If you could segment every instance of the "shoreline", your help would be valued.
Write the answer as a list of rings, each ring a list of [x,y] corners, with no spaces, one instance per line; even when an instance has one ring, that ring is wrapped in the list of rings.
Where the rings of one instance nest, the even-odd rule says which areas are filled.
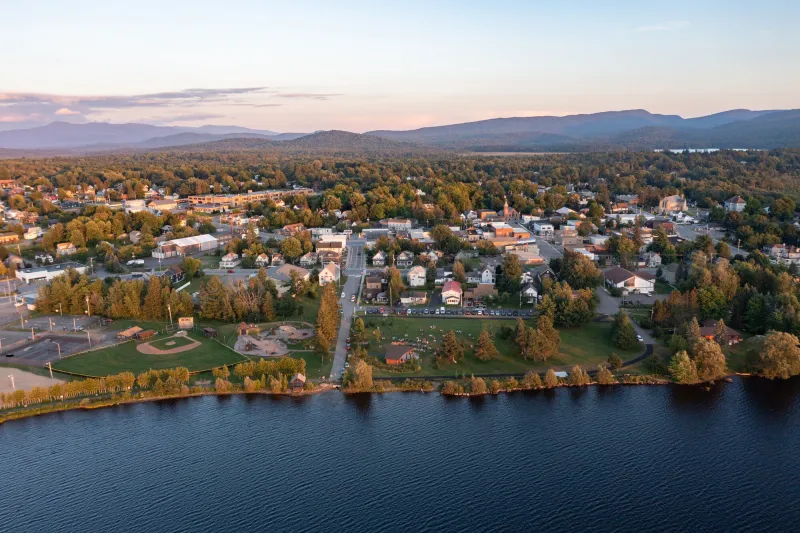
[[[406,389],[394,387],[363,391],[342,389],[340,385],[319,386],[311,391],[289,392],[254,391],[235,390],[220,392],[212,390],[185,394],[136,397],[114,397],[98,399],[93,403],[89,397],[71,400],[27,406],[5,413],[0,413],[0,425],[10,422],[35,417],[77,410],[87,411],[150,402],[211,396],[263,395],[275,396],[299,397],[323,394],[338,391],[346,395],[404,393],[436,393],[445,397],[473,397],[488,396],[518,392],[529,392],[570,388],[575,389],[594,387],[640,386],[665,386],[674,385],[684,387],[702,387],[707,389],[719,382],[731,383],[734,377],[754,377],[749,373],[734,373],[724,376],[715,382],[690,384],[679,384],[666,379],[654,379],[647,381],[631,382],[617,381],[611,384],[603,384],[593,382],[583,385],[571,385],[567,383],[560,383],[552,387],[547,387],[503,389],[478,393],[467,392],[445,393],[435,388]]]

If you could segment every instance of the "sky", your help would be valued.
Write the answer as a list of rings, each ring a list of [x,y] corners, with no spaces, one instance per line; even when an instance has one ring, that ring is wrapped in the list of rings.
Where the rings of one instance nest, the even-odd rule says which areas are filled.
[[[675,0],[669,3],[600,0],[382,1],[329,0],[191,1],[0,0],[0,130],[48,124],[54,120],[124,122],[190,126],[222,124],[285,132],[337,129],[360,132],[378,129],[408,129],[498,117],[557,115],[633,109],[692,117],[733,109],[800,109],[800,70],[798,66],[800,3],[796,0],[763,0],[755,4],[738,0]]]

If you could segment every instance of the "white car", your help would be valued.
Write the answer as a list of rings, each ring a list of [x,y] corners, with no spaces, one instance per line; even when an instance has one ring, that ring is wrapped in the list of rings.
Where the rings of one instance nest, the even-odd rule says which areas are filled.
[[[644,341],[641,335],[637,335],[637,340],[641,343],[645,342]]]
[[[346,296],[345,292],[343,291],[341,294],[341,298],[345,298]]]

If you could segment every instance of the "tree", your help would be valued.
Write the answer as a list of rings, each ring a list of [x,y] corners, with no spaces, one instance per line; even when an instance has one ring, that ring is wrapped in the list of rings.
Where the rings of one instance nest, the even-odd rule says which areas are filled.
[[[579,365],[576,365],[572,367],[568,376],[568,383],[572,386],[584,386],[589,384],[591,380],[587,372]]]
[[[522,274],[522,267],[519,261],[519,256],[512,254],[506,254],[503,258],[501,270],[501,275],[498,280],[498,286],[505,292],[514,293],[520,290],[520,282]]]
[[[401,273],[396,267],[390,267],[388,274],[389,274],[389,291],[393,300],[398,300],[403,291],[405,291],[406,287],[403,282]],[[395,301],[390,301],[388,305],[394,305]]]
[[[608,364],[612,370],[617,370],[623,366],[623,361],[619,355],[613,352],[608,358]]]
[[[637,334],[627,314],[623,311],[619,311],[614,317],[614,322],[612,328],[612,341],[614,345],[619,348],[629,350],[634,348],[638,343]]]
[[[538,373],[531,371],[527,371],[523,378],[523,384],[526,389],[537,389],[542,387],[542,381]]]
[[[202,262],[198,259],[188,256],[186,256],[182,262],[181,267],[183,271],[190,280],[194,278],[198,273],[202,266]]]
[[[614,377],[611,371],[605,365],[599,364],[597,372],[597,382],[601,385],[611,385],[615,383]]]
[[[681,350],[672,357],[669,366],[669,371],[674,381],[683,384],[689,384],[696,383],[698,379],[697,367],[695,363],[689,356],[685,350]]]
[[[165,312],[164,293],[161,284],[161,277],[155,275],[151,276],[148,285],[148,289],[143,306],[144,318],[153,319],[157,320],[163,318]]]
[[[558,379],[554,372],[552,368],[551,368],[546,371],[544,382],[544,386],[547,388],[555,388],[558,384]]]
[[[559,279],[567,283],[574,289],[588,289],[596,287],[602,282],[602,273],[592,260],[580,253],[569,250],[565,250],[564,255],[561,261],[561,267],[559,273]]]
[[[477,377],[477,378],[473,375],[470,380],[470,393],[478,395],[485,394],[487,390],[487,386],[485,381],[483,378]]]
[[[475,351],[475,355],[479,360],[484,361],[495,359],[499,356],[499,352],[493,342],[489,331],[485,325],[479,336]]]
[[[548,358],[557,353],[560,345],[560,335],[557,329],[554,328],[552,320],[548,316],[544,315],[537,318],[537,326],[535,330],[528,340],[529,345],[528,349],[533,351],[533,359],[545,362]]]
[[[726,369],[726,359],[720,347],[716,342],[705,339],[701,339],[694,347],[694,361],[697,368],[697,374],[700,381],[711,381],[724,376]]]
[[[371,390],[373,386],[372,367],[361,359],[356,359],[353,364],[348,369],[344,378],[344,385],[347,390],[356,391],[367,391]]]
[[[302,245],[298,239],[294,237],[290,237],[282,241],[280,248],[283,255],[286,259],[290,261],[294,261],[302,255],[303,251]]]
[[[727,327],[723,319],[717,321],[715,326],[714,341],[721,346],[727,345],[729,340],[728,334]]]
[[[780,378],[785,379],[800,374],[800,342],[796,336],[788,333],[771,331],[765,337],[759,358],[757,372],[761,375],[770,379]]]
[[[461,284],[465,284],[467,280],[464,265],[459,261],[455,261],[453,268],[453,279]]]
[[[458,340],[454,331],[450,329],[443,337],[441,346],[439,352],[439,356],[440,358],[452,363],[456,363],[464,358],[464,349],[462,345]]]

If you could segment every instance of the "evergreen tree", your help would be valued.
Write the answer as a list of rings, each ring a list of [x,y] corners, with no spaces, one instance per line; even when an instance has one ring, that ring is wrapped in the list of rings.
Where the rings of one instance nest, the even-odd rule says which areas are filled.
[[[605,365],[599,364],[597,372],[597,382],[601,385],[609,385],[614,384],[615,380],[613,375],[611,371]]]
[[[558,379],[553,369],[551,368],[546,371],[544,382],[544,386],[547,388],[555,388],[558,384]]]
[[[633,349],[638,343],[636,332],[632,325],[628,316],[624,311],[619,311],[615,316],[612,328],[612,341],[615,346],[622,349]]]
[[[479,360],[484,361],[495,359],[499,356],[499,352],[493,342],[489,331],[484,324],[484,327],[479,336],[475,351],[475,355]]]
[[[573,386],[584,386],[590,384],[590,378],[587,372],[579,365],[574,365],[570,371],[568,378],[568,383]]]
[[[686,351],[680,351],[673,356],[670,362],[669,369],[671,375],[674,381],[678,383],[687,384],[697,383],[698,379],[697,368],[694,361],[691,359]]]
[[[458,340],[454,331],[450,330],[444,335],[440,351],[440,358],[452,363],[455,363],[464,358],[464,348]]]
[[[455,261],[453,268],[453,279],[461,284],[465,284],[467,280],[464,265],[459,261]]]
[[[608,359],[608,364],[612,370],[616,370],[622,367],[623,361],[617,353],[613,352]]]
[[[165,311],[165,304],[163,298],[163,292],[160,276],[152,275],[149,280],[147,294],[143,306],[144,317],[148,319],[158,320],[163,318]]]

